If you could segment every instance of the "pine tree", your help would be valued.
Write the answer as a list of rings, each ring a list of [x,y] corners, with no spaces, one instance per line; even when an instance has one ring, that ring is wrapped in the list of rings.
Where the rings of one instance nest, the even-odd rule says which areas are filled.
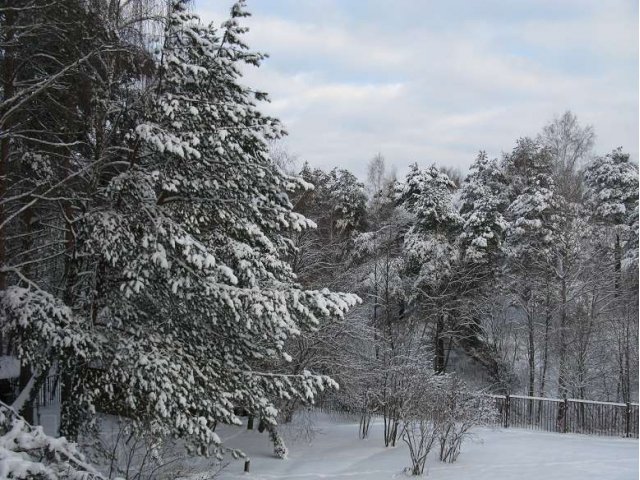
[[[508,253],[513,260],[523,265],[528,264],[532,266],[545,260],[552,252],[554,245],[554,235],[557,229],[560,198],[555,193],[555,187],[552,175],[552,166],[549,152],[531,139],[525,138],[519,140],[512,153],[505,158],[505,168],[511,184],[510,203],[507,209],[507,243]]]
[[[127,415],[140,425],[150,424],[154,434],[182,436],[203,452],[220,451],[214,429],[217,422],[240,423],[234,411],[239,406],[273,425],[278,398],[297,397],[310,402],[319,390],[336,384],[329,378],[303,371],[291,376],[270,371],[274,359],[288,360],[284,341],[304,330],[316,328],[321,319],[340,317],[357,300],[355,296],[302,289],[287,260],[295,250],[290,233],[313,227],[313,223],[294,211],[287,194],[309,184],[280,171],[269,157],[267,142],[285,133],[277,120],[260,114],[257,105],[267,97],[239,84],[242,65],[258,65],[264,57],[243,45],[240,19],[247,15],[241,2],[233,6],[231,18],[220,29],[202,26],[185,1],[172,1],[161,46],[155,55],[145,51],[136,30],[118,30],[123,23],[132,26],[121,9],[108,9],[106,3],[66,0],[39,5],[12,5],[0,11],[4,71],[0,117],[3,128],[0,188],[0,314],[3,348],[20,357],[25,368],[16,408],[26,405],[50,371],[60,373],[63,393],[62,432],[73,439],[82,420],[93,419],[96,409]],[[19,43],[13,36],[29,32]]]
[[[476,158],[460,190],[460,215],[462,219],[462,225],[459,241],[461,267],[458,274],[460,295],[464,300],[461,311],[458,316],[466,316],[468,320],[461,323],[456,334],[456,343],[472,358],[481,364],[493,379],[495,386],[504,391],[512,381],[510,373],[494,347],[487,340],[482,312],[483,308],[495,305],[495,298],[500,289],[501,275],[504,263],[504,243],[506,230],[508,225],[504,216],[508,202],[508,184],[503,171],[497,160],[488,158],[485,152],[481,151]]]
[[[313,221],[318,228],[296,232],[293,236],[293,241],[298,248],[292,259],[294,270],[303,284],[311,287],[319,285],[331,285],[344,269],[350,251],[353,247],[353,239],[365,229],[366,211],[366,198],[363,186],[354,175],[343,169],[334,168],[329,173],[317,168],[313,170],[305,163],[299,175],[311,188],[299,188],[292,197],[296,212],[301,213]]]
[[[336,226],[339,232],[349,236],[358,231],[363,231],[365,227],[364,223],[365,219],[366,200],[366,196],[364,192],[364,185],[349,171],[342,169],[338,170],[334,169],[332,172],[332,181],[329,189],[335,198],[335,205],[333,208],[336,215]]]
[[[415,216],[415,222],[405,237],[405,249],[409,263],[419,270],[416,281],[416,287],[435,285],[447,276],[453,263],[457,259],[453,243],[461,224],[461,219],[452,202],[452,196],[455,186],[446,174],[441,172],[434,165],[421,171],[414,163],[404,183],[397,185],[396,196],[398,202],[410,213]]]
[[[609,280],[609,294],[613,293],[613,301],[610,307],[610,332],[615,340],[610,349],[616,353],[617,387],[617,399],[627,402],[632,398],[634,370],[636,348],[632,342],[632,332],[637,329],[637,311],[632,307],[638,304],[638,168],[620,148],[603,157],[596,158],[586,169],[585,180],[587,187],[586,203],[591,212],[591,218],[597,228],[601,251],[604,255],[606,268],[598,273]]]
[[[503,215],[506,207],[506,181],[497,161],[489,159],[485,152],[480,152],[473,164],[461,190],[461,208],[460,213],[463,223],[460,237],[463,258],[467,261],[485,263],[494,263],[496,257],[500,254],[507,225]]]
[[[114,404],[133,419],[150,423],[156,432],[184,437],[203,452],[218,451],[219,439],[213,431],[217,423],[241,423],[233,409],[238,406],[274,425],[276,416],[275,399],[296,396],[310,402],[318,391],[335,383],[329,378],[304,371],[297,375],[280,375],[267,369],[272,359],[289,357],[284,348],[286,339],[317,326],[321,317],[340,316],[357,300],[353,295],[301,290],[286,259],[293,247],[287,232],[311,228],[313,223],[293,211],[287,193],[307,184],[278,170],[268,156],[268,141],[284,134],[278,120],[262,115],[255,105],[266,96],[239,84],[241,64],[259,65],[263,55],[249,51],[240,38],[245,29],[238,21],[247,15],[242,1],[233,6],[230,17],[221,30],[200,24],[196,15],[189,13],[183,0],[172,2],[158,68],[158,79],[141,121],[130,136],[129,168],[111,179],[100,191],[101,203],[83,219],[83,255],[96,259],[98,284],[92,306],[95,336],[100,342],[99,369],[86,379],[82,394],[88,404]]]
[[[544,281],[548,281],[551,267],[555,260],[559,221],[559,208],[560,200],[556,194],[552,174],[552,161],[549,151],[527,137],[518,141],[512,153],[506,156],[503,163],[505,171],[510,183],[510,203],[506,211],[506,218],[508,223],[506,235],[507,266],[512,278],[510,286],[515,298],[515,304],[525,312],[527,327],[528,395],[532,396],[535,392],[536,353],[536,316],[542,309],[538,307],[544,302],[542,293]]]
[[[457,299],[457,290],[451,286],[457,283],[456,275],[459,257],[456,239],[462,223],[462,219],[453,204],[453,195],[455,185],[446,174],[438,170],[435,165],[421,170],[414,164],[404,183],[397,186],[397,200],[410,213],[415,217],[414,223],[405,235],[404,250],[407,274],[413,279],[414,301],[430,312],[435,328],[433,335],[435,355],[434,360],[434,370],[438,373],[444,373],[446,366],[445,331],[455,316],[454,312]],[[450,325],[449,331],[455,330],[454,326]]]
[[[618,262],[622,263],[622,250],[625,250],[624,257],[631,266],[637,260],[638,248],[638,170],[636,165],[631,162],[628,154],[623,153],[621,149],[617,149],[605,156],[596,158],[587,168],[585,172],[585,181],[588,189],[587,194],[587,204],[590,209],[593,220],[599,224],[613,228],[616,239]]]

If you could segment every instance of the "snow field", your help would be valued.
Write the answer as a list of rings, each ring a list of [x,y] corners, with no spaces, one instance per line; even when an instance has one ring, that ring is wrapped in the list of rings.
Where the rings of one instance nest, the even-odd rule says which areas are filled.
[[[638,440],[532,431],[519,429],[500,429],[478,428],[473,438],[467,441],[457,462],[451,465],[439,462],[437,451],[431,450],[423,478],[438,480],[633,480],[638,479]],[[314,413],[316,435],[309,444],[295,425],[280,427],[289,447],[289,456],[285,461],[274,458],[267,434],[230,427],[221,429],[220,435],[229,447],[242,449],[251,460],[251,472],[243,473],[244,459],[233,461],[215,478],[226,479],[300,480],[327,479],[365,479],[378,480],[410,477],[403,470],[411,464],[405,443],[401,442],[394,448],[384,448],[382,441],[382,425],[380,421],[372,425],[369,439],[359,440],[357,418]]]

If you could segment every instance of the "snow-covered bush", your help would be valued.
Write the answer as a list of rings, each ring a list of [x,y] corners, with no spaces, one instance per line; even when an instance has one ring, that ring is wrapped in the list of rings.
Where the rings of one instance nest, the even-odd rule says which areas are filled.
[[[418,416],[409,418],[405,420],[402,432],[402,439],[408,446],[412,465],[410,469],[412,475],[422,475],[427,457],[433,446],[438,436],[438,431],[437,424],[430,419]]]
[[[440,452],[439,457],[441,461],[452,463],[456,461],[461,451],[462,443],[471,433],[472,428],[479,425],[489,424],[495,417],[497,413],[490,399],[473,393],[467,387],[461,380],[455,377],[449,377],[443,384],[443,388],[439,395],[438,421],[440,425],[438,437],[440,445]]]
[[[316,424],[315,411],[308,406],[297,411],[292,422],[282,425],[280,433],[289,442],[307,442],[309,445],[320,431]]]
[[[461,451],[462,443],[471,433],[471,429],[476,426],[491,423],[497,413],[490,400],[469,389],[462,380],[451,374],[435,374],[424,371],[413,377],[410,388],[404,389],[403,406],[401,410],[402,429],[400,435],[408,447],[412,465],[410,470],[412,475],[419,475],[423,473],[427,457],[435,444],[440,443],[439,460],[451,463],[455,462]]]
[[[197,477],[203,480],[211,478],[228,464],[229,460],[221,460],[215,457],[196,459],[184,451],[183,440],[150,434],[152,428],[137,428],[131,420],[124,417],[109,416],[101,416],[93,428],[83,434],[79,442],[88,459],[109,479],[135,480],[172,480],[178,478],[188,478],[206,468],[207,476]],[[240,452],[230,449],[231,455],[235,458],[242,456]]]
[[[68,441],[63,437],[55,438],[45,434],[41,426],[30,426],[25,420],[14,412],[12,408],[0,402],[0,478],[15,479],[60,480],[64,479],[83,480],[101,479],[105,478],[92,466],[87,463],[84,457],[75,444]]]
[[[414,377],[410,388],[406,389],[401,416],[402,423],[401,438],[408,446],[412,466],[410,470],[412,475],[422,475],[427,457],[438,438],[441,428],[441,384],[449,378],[444,375],[435,375],[427,371],[423,375]]]
[[[274,448],[274,454],[277,458],[284,459],[288,456],[288,449],[281,435],[280,435],[275,427],[269,427],[269,437],[273,444]]]

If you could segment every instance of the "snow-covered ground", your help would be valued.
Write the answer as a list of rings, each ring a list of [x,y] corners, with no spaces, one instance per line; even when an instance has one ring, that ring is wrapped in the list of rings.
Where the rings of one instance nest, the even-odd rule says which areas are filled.
[[[562,434],[514,429],[482,429],[477,430],[475,438],[466,442],[457,463],[445,464],[437,461],[437,452],[431,451],[424,477],[436,480],[561,480],[634,480],[638,478],[638,440],[571,434]],[[221,479],[307,480],[322,479],[369,479],[373,480],[407,478],[403,471],[410,463],[406,446],[402,442],[395,448],[383,448],[380,422],[372,426],[369,440],[358,440],[357,420],[348,417],[315,414],[316,435],[309,444],[300,428],[287,427],[282,430],[288,440],[289,454],[288,459],[282,460],[273,457],[271,444],[266,433],[228,428],[219,432],[228,446],[243,449],[251,460],[251,473],[243,473],[243,460],[233,461],[219,474]]]

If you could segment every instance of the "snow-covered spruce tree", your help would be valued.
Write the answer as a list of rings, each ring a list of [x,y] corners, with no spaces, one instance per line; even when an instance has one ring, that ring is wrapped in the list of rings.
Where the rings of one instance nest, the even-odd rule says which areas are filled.
[[[536,351],[536,312],[543,309],[538,308],[543,301],[542,294],[543,285],[551,275],[550,270],[556,258],[560,200],[556,194],[552,174],[552,161],[549,151],[535,141],[528,138],[518,139],[515,149],[504,158],[503,164],[510,186],[510,203],[505,214],[508,224],[505,243],[508,261],[509,282],[515,305],[525,313],[528,336],[527,345],[528,371],[528,394],[532,396],[535,391]]]
[[[433,165],[425,169],[420,169],[414,164],[404,182],[397,186],[396,201],[415,217],[415,222],[405,236],[404,245],[407,273],[413,277],[414,302],[417,302],[428,311],[435,328],[433,335],[435,352],[434,361],[434,370],[438,373],[444,372],[446,367],[446,351],[445,328],[451,318],[457,296],[452,280],[457,283],[453,274],[459,259],[456,238],[460,229],[462,220],[453,203],[453,194],[455,185],[446,174],[440,171]]]
[[[509,224],[507,229],[508,253],[511,258],[523,264],[538,264],[540,259],[545,259],[551,252],[554,245],[554,235],[557,230],[559,199],[555,193],[550,154],[536,142],[527,138],[519,139],[512,153],[504,158],[505,168],[511,184],[510,201],[507,211]]]
[[[159,433],[184,437],[202,453],[219,452],[220,440],[213,431],[217,423],[241,423],[233,408],[241,407],[268,423],[275,423],[274,400],[296,396],[311,400],[318,391],[335,383],[329,378],[304,371],[296,375],[279,375],[263,367],[277,357],[289,357],[283,348],[286,339],[316,326],[323,317],[339,317],[358,300],[352,295],[300,289],[285,257],[293,248],[287,232],[313,227],[312,222],[293,212],[287,192],[307,184],[278,170],[269,158],[267,141],[283,134],[279,121],[261,114],[255,104],[266,96],[239,84],[243,64],[258,65],[264,56],[249,51],[239,38],[245,30],[238,21],[247,14],[241,1],[233,6],[230,19],[219,29],[202,26],[183,0],[172,1],[156,78],[143,119],[132,134],[128,169],[111,179],[101,191],[102,203],[85,217],[82,227],[83,253],[97,260],[93,321],[96,336],[101,342],[102,354],[95,362],[96,369],[82,380],[82,396],[91,404],[99,404],[149,424]]]
[[[585,170],[585,181],[587,188],[586,203],[591,212],[591,219],[594,224],[600,251],[604,258],[605,268],[597,274],[610,280],[606,293],[614,297],[608,308],[608,332],[611,338],[612,349],[616,354],[618,376],[617,380],[616,395],[617,399],[627,402],[633,397],[633,378],[637,378],[637,343],[632,332],[637,330],[638,312],[638,168],[620,148],[603,157],[596,158]]]
[[[623,255],[630,267],[637,261],[638,249],[638,168],[621,149],[617,149],[605,156],[596,158],[585,170],[585,182],[587,186],[587,204],[591,211],[591,215],[594,222],[612,229],[615,239],[616,269],[620,271],[623,261]]]
[[[424,169],[420,169],[417,164],[413,164],[403,183],[398,184],[396,188],[396,200],[417,217],[413,231],[422,231],[451,236],[459,229],[460,217],[453,205],[451,197],[456,187],[447,175],[433,165]]]
[[[508,186],[503,170],[496,159],[489,159],[485,152],[481,151],[471,165],[470,170],[460,190],[460,214],[462,222],[459,244],[462,268],[461,283],[464,287],[464,295],[468,320],[461,325],[457,338],[457,343],[464,348],[465,352],[482,365],[491,377],[497,390],[506,391],[513,380],[511,372],[495,345],[490,342],[486,333],[487,325],[483,325],[483,317],[497,305],[496,298],[500,296],[501,286],[501,271],[504,264],[504,240],[507,224],[504,215],[509,202],[508,193]]]
[[[433,165],[425,169],[419,169],[415,163],[404,181],[396,186],[396,201],[415,217],[414,223],[405,236],[405,250],[407,255],[408,269],[416,271],[416,288],[419,289],[437,286],[448,276],[457,257],[457,252],[453,245],[461,224],[461,218],[451,201],[455,186],[446,174],[440,171]]]
[[[337,280],[338,273],[346,263],[345,259],[352,244],[353,237],[364,229],[366,205],[366,198],[363,186],[354,175],[346,170],[334,168],[329,173],[317,168],[312,170],[306,163],[300,173],[300,177],[306,182],[315,186],[312,190],[301,188],[292,195],[292,201],[296,206],[295,211],[304,215],[310,219],[317,225],[316,229],[296,232],[293,237],[297,250],[291,260],[295,272],[305,286],[327,285]]]
[[[461,189],[461,205],[460,214],[462,218],[462,231],[460,235],[461,246],[463,259],[467,261],[486,264],[495,267],[496,257],[500,256],[505,232],[507,225],[503,215],[508,200],[506,194],[506,181],[503,173],[497,161],[489,159],[485,152],[480,152],[472,165]]]

